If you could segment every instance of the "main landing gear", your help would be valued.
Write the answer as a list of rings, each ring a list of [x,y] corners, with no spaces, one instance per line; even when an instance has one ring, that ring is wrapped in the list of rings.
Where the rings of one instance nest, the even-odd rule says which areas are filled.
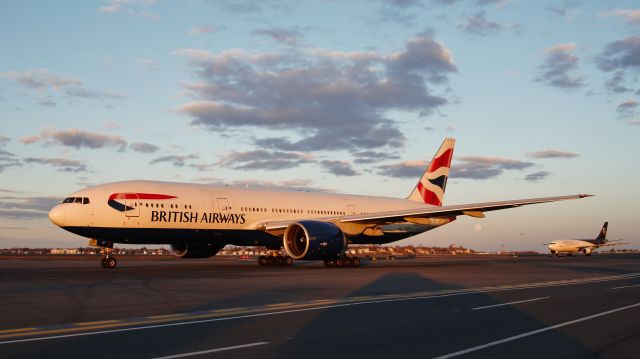
[[[258,257],[258,264],[261,266],[291,266],[293,263],[293,258],[287,255],[283,255],[279,253],[271,253],[267,255],[262,255]]]
[[[346,256],[348,257],[341,257],[337,259],[333,260],[324,260],[324,263],[325,267],[360,267],[361,263],[360,258],[358,257],[350,257]]]
[[[117,266],[117,262],[116,259],[108,254],[104,256],[101,261],[101,267],[109,269],[114,268]]]

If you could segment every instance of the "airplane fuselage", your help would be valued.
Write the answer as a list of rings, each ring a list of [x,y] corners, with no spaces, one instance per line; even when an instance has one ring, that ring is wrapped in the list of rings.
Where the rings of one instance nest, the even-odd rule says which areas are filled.
[[[90,238],[110,241],[116,243],[145,244],[210,243],[265,246],[279,248],[282,241],[279,237],[258,229],[261,223],[302,219],[321,219],[326,221],[346,215],[429,207],[428,205],[402,199],[299,191],[287,191],[241,188],[149,181],[126,181],[92,187],[74,193],[51,211],[50,218],[55,224],[73,233]],[[450,222],[456,218],[433,218],[424,224],[391,224],[381,227],[385,235],[379,236],[353,236],[349,238],[353,243],[386,243],[406,238]]]
[[[552,253],[581,253],[589,254],[595,249],[599,248],[598,245],[589,240],[568,239],[566,240],[557,240],[549,244],[548,247]]]

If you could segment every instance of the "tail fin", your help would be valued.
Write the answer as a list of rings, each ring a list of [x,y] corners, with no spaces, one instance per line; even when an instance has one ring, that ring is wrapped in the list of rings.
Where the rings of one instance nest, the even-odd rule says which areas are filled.
[[[601,244],[605,243],[607,242],[606,237],[608,225],[608,222],[605,222],[602,227],[599,234],[596,238],[596,243]]]
[[[436,206],[442,206],[447,181],[455,144],[455,139],[446,137],[441,146],[431,161],[423,175],[407,199],[413,201],[424,203]]]

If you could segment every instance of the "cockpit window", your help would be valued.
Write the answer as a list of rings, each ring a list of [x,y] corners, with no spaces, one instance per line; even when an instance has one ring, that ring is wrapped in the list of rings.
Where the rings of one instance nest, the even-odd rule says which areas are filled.
[[[82,200],[82,203],[85,205],[90,203],[89,198],[84,197]]]
[[[69,198],[65,198],[61,203],[76,203],[85,205],[90,203],[90,202],[89,198],[85,197],[67,197]]]
[[[80,197],[76,197],[74,201],[74,203],[82,203],[82,198]]]
[[[73,203],[74,199],[74,197],[67,197],[69,198],[65,198],[62,202],[63,203]]]

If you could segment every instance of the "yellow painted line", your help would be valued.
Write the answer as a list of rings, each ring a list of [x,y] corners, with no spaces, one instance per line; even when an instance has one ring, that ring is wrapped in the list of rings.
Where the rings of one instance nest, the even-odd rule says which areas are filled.
[[[269,304],[265,306],[268,308],[272,308],[283,307],[292,306],[296,304],[297,303],[290,302],[286,302],[284,303],[279,303]]]
[[[154,319],[166,319],[170,318],[183,317],[187,315],[188,314],[182,313],[178,313],[180,314],[168,314],[164,315],[152,316],[147,317],[147,318]]]
[[[219,309],[213,310],[210,312],[217,313],[221,313],[232,312],[244,310],[250,309],[246,307],[235,307],[237,308],[233,308]]]
[[[110,324],[120,323],[123,321],[119,320],[104,320],[104,321],[84,322],[78,323],[74,323],[75,326],[89,326],[93,325]]]
[[[35,328],[20,328],[18,329],[12,329],[4,330],[0,330],[0,334],[11,333],[22,333],[35,330]]]

